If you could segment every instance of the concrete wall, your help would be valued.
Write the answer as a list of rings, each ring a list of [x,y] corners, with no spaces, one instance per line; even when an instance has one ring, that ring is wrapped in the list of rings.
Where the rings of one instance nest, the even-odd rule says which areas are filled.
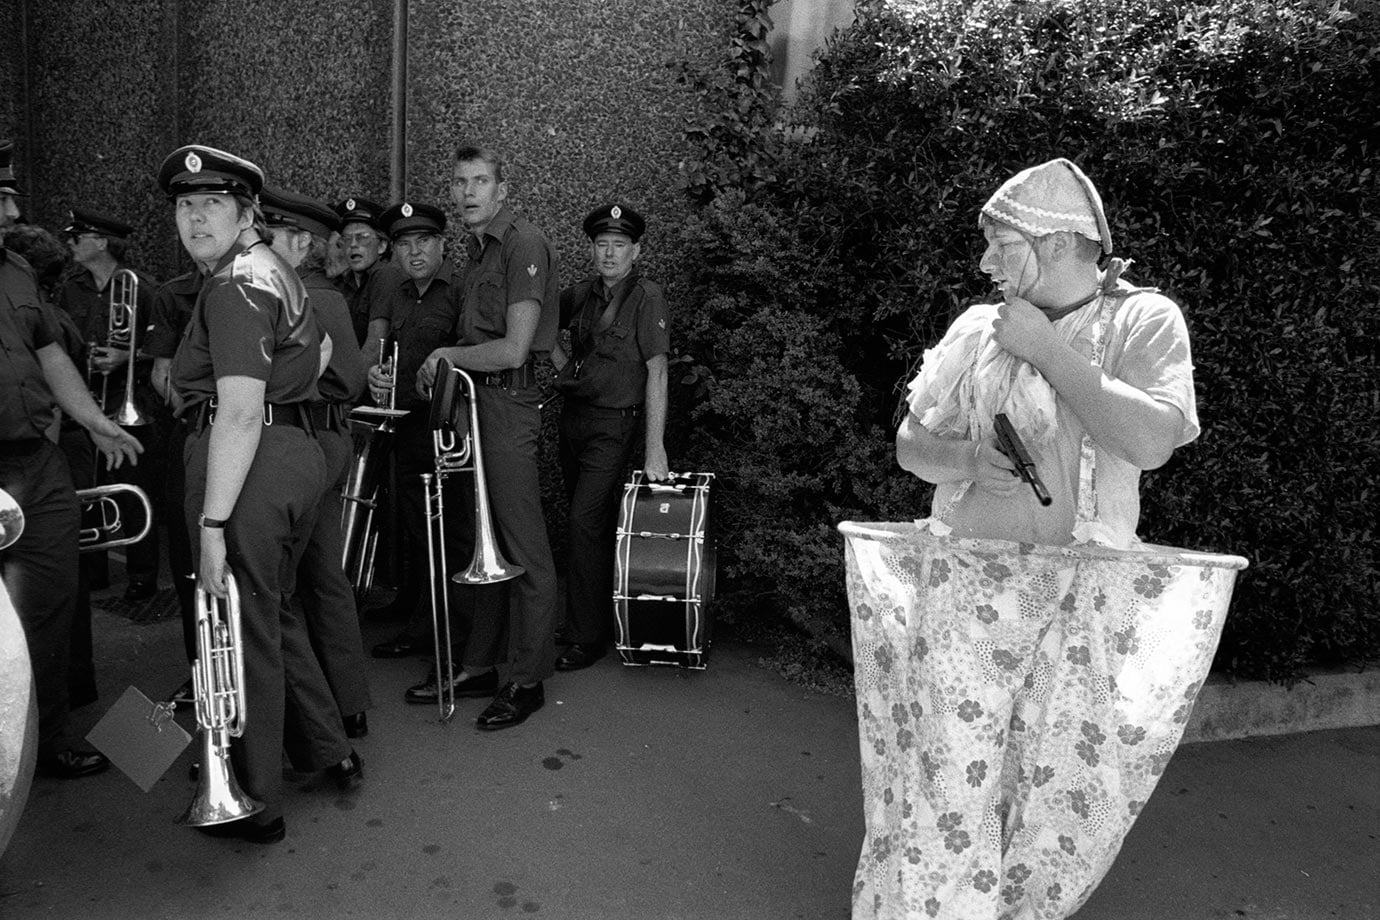
[[[204,143],[232,150],[260,163],[274,182],[330,200],[356,193],[386,201],[389,189],[393,0],[302,0],[248,5],[221,0],[88,0],[82,3],[5,0],[0,7],[0,137],[13,135],[19,146],[17,165],[32,195],[26,209],[32,222],[59,229],[70,207],[83,206],[121,217],[138,227],[135,261],[163,278],[183,268],[170,214],[153,181],[161,158],[181,143]],[[683,58],[709,63],[720,55],[735,4],[721,0],[411,0],[409,23],[407,196],[446,205],[451,150],[463,138],[498,147],[511,158],[513,201],[557,241],[567,281],[586,271],[586,248],[578,230],[581,215],[607,197],[623,198],[650,218],[649,269],[671,258],[655,248],[659,230],[679,220],[685,209],[677,188],[683,119],[693,115],[697,100],[674,80],[668,63]]]

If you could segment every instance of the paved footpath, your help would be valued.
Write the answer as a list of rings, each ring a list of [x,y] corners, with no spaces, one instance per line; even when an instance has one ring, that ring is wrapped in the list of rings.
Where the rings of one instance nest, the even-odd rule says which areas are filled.
[[[471,723],[485,701],[462,701],[453,724],[439,725],[431,708],[404,705],[400,693],[425,670],[421,661],[369,661],[376,702],[369,736],[357,743],[368,776],[362,789],[346,797],[311,776],[288,783],[286,842],[268,848],[211,839],[173,824],[193,794],[185,773],[192,747],[147,795],[117,771],[76,782],[37,779],[14,837],[0,860],[0,919],[212,917],[617,920],[845,920],[863,830],[853,703],[797,687],[759,665],[753,649],[726,641],[715,648],[705,672],[625,668],[610,656],[585,672],[558,675],[547,685],[547,707],[520,728],[479,734]],[[1370,728],[1192,745],[1180,749],[1111,872],[1077,920],[1253,918],[1257,920],[1372,920],[1379,917],[1380,729]],[[153,697],[169,692],[185,675],[175,621],[139,624],[99,611],[95,620],[103,701],[78,714],[83,731],[131,683]],[[371,625],[366,641],[382,639],[387,628]]]

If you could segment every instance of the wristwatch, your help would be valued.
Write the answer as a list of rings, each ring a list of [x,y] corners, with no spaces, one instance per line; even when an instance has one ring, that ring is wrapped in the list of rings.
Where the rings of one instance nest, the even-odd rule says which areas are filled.
[[[203,511],[199,516],[198,521],[199,528],[218,529],[223,529],[226,525],[227,521],[223,519],[216,519],[208,517]]]

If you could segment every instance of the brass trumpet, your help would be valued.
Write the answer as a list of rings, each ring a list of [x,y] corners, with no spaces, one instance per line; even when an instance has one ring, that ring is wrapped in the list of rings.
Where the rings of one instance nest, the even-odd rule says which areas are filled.
[[[446,476],[472,470],[475,503],[474,552],[468,567],[450,578],[456,583],[476,585],[491,584],[519,577],[526,569],[504,560],[494,534],[481,448],[475,384],[469,374],[444,360],[438,363],[430,411],[436,473],[421,475],[426,496],[428,558],[440,715],[443,722],[452,718],[455,702],[453,686],[454,664],[451,649],[449,590],[443,579],[438,587],[438,571],[443,578],[448,573],[444,534],[443,484]]]
[[[197,657],[192,669],[196,716],[202,739],[202,756],[197,790],[192,801],[177,823],[183,826],[208,826],[242,819],[262,811],[265,805],[241,791],[229,759],[230,738],[242,736],[247,718],[240,619],[240,599],[234,575],[226,572],[228,598],[220,602],[198,585],[195,594],[196,603]]]
[[[137,302],[139,286],[138,274],[129,269],[117,269],[110,278],[110,286],[106,348],[128,352],[124,397],[119,407],[114,412],[107,409],[110,371],[96,371],[92,359],[88,358],[88,383],[92,384],[92,376],[98,372],[102,377],[98,401],[102,411],[115,422],[124,427],[135,427],[149,424],[151,420],[148,414],[138,407],[135,400],[135,382],[139,316]]]
[[[79,545],[81,553],[103,551],[139,542],[147,536],[153,526],[153,510],[148,495],[138,486],[125,483],[114,483],[77,490],[76,494],[82,509],[82,523],[79,532]],[[141,506],[143,518],[142,526],[135,535],[120,535],[125,529],[124,516],[117,496],[129,496]]]

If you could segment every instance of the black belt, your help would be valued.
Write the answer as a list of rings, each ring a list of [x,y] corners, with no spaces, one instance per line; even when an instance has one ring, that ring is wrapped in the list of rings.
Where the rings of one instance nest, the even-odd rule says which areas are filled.
[[[534,362],[530,360],[519,367],[497,372],[479,373],[472,375],[476,385],[495,387],[506,389],[522,389],[536,385],[536,375]]]
[[[592,405],[567,398],[565,405],[573,411],[583,414],[599,417],[618,418],[637,418],[643,413],[643,405],[639,404],[634,406],[618,408]]]
[[[336,403],[311,403],[310,410],[313,422],[318,431],[343,431],[347,426],[348,409]]]
[[[276,404],[265,402],[263,406],[263,423],[265,427],[285,425],[302,429],[314,437],[316,433],[316,428],[309,403]],[[195,411],[195,419],[192,425],[194,433],[200,433],[214,423],[217,408],[213,400],[199,404]]]
[[[46,438],[39,437],[8,440],[0,440],[0,457],[15,457],[31,455],[39,449],[45,442],[49,443]]]

